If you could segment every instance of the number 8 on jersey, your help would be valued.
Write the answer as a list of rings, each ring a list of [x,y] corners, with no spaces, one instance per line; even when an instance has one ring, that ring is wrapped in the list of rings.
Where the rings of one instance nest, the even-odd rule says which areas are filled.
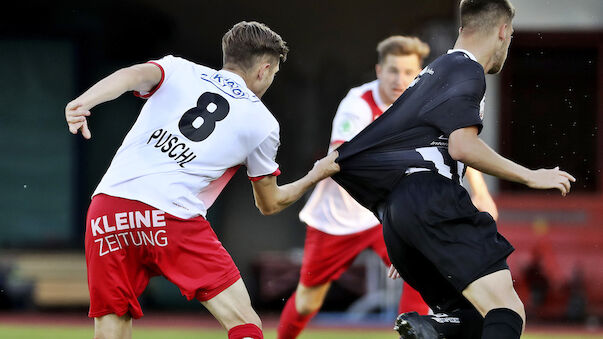
[[[230,108],[228,101],[217,93],[205,92],[197,99],[197,106],[190,109],[184,113],[178,124],[180,130],[183,135],[194,142],[199,142],[205,140],[214,130],[217,122],[222,120],[228,115]],[[199,127],[198,119],[202,119]]]

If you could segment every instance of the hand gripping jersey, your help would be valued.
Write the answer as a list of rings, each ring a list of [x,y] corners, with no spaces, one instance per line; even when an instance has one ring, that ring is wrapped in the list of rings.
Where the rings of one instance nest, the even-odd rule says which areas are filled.
[[[240,165],[246,165],[249,178],[280,174],[275,159],[279,142],[279,126],[277,121],[257,97],[249,90],[241,77],[225,70],[217,71],[177,57],[168,56],[153,62],[162,72],[161,81],[151,93],[134,93],[147,99],[135,124],[126,136],[94,194],[104,193],[113,196],[140,201],[181,218],[203,216]]]
[[[481,133],[483,115],[482,111],[485,86],[484,70],[471,53],[463,50],[451,50],[424,68],[410,86],[384,114],[355,137],[338,148],[339,154],[337,161],[342,169],[332,178],[364,206],[376,212],[379,203],[387,197],[401,177],[413,172],[427,170],[434,171],[460,184],[466,165],[452,159],[448,152],[448,137],[453,130],[476,125]]]
[[[334,182],[330,177],[318,183],[305,206],[300,213],[300,219],[311,227],[332,235],[343,235],[361,232],[380,223],[372,212],[364,208],[357,202],[342,188]],[[378,95],[378,81],[376,80],[350,90],[346,97],[342,100],[334,117],[331,138],[332,145],[348,141],[376,119],[387,108]]]

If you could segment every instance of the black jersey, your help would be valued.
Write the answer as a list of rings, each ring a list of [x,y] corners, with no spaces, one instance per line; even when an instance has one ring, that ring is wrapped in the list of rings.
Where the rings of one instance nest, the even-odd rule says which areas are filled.
[[[462,50],[453,50],[437,59],[422,70],[409,87],[385,113],[351,140],[338,147],[339,156],[336,160],[342,170],[333,176],[334,180],[354,197],[362,205],[374,211],[377,204],[387,196],[401,177],[415,171],[430,170],[438,173],[458,183],[464,174],[465,166],[461,162],[453,161],[448,152],[448,137],[453,130],[476,125],[481,133],[482,125],[482,105],[486,86],[483,67],[467,52]]]

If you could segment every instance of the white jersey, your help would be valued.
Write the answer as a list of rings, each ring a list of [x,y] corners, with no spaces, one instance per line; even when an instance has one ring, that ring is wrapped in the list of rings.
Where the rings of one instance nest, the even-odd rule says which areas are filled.
[[[246,166],[248,175],[251,179],[268,175],[278,175],[278,165],[275,160],[279,143],[279,124],[262,102],[247,88],[243,79],[234,73],[223,70],[217,71],[177,57],[167,56],[159,60],[151,62],[161,68],[162,76],[160,83],[149,93],[134,93],[148,99],[134,125],[125,138],[93,195],[101,193],[143,202],[181,218],[203,216],[241,164]]]
[[[331,177],[319,182],[299,215],[301,220],[310,226],[328,234],[337,235],[351,234],[363,231],[379,224],[378,220],[372,213],[357,202],[342,188],[334,182]],[[350,90],[346,96],[341,102],[334,118],[331,137],[331,146],[350,140],[384,112],[387,107],[382,101],[378,92],[378,81],[376,80]]]

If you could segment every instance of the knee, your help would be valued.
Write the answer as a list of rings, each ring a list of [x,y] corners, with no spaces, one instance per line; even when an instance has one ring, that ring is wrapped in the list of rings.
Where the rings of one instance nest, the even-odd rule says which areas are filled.
[[[306,295],[302,296],[296,296],[296,302],[295,304],[297,313],[304,316],[315,312],[319,310],[323,302],[322,298],[318,298],[311,296]]]
[[[523,304],[514,289],[510,273],[508,270],[502,270],[490,274],[475,281],[468,286],[462,293],[475,307],[484,317],[490,310],[498,308],[505,308],[513,310],[525,320],[525,313]]]
[[[493,309],[498,308],[506,308],[511,310],[518,314],[522,320],[522,333],[524,329],[525,331],[526,321],[526,316],[524,306],[522,301],[517,296],[514,298],[510,298],[506,300],[506,302],[501,303],[496,306],[491,308],[487,310],[486,314]]]
[[[482,314],[483,316],[493,309],[500,308],[506,308],[512,310],[518,314],[522,319],[525,323],[526,318],[525,311],[523,303],[515,292],[504,297],[493,300],[488,300],[483,304],[482,309]]]
[[[301,287],[297,289],[295,297],[295,301],[296,311],[301,315],[305,316],[313,313],[319,310],[322,305],[324,300],[325,290],[325,286],[309,287]]]
[[[508,297],[504,299],[500,304],[491,308],[502,307],[510,309],[515,312],[520,316],[523,321],[525,327],[526,317],[525,310],[523,302],[521,300],[514,290],[513,290]]]
[[[514,305],[512,309],[520,316],[523,321],[523,329],[525,329],[526,319],[526,315],[524,305],[520,299],[518,297],[517,300]]]
[[[131,318],[129,314],[126,314],[120,317],[114,314],[110,314],[95,318],[94,333],[94,339],[101,339],[126,338],[131,337]]]

